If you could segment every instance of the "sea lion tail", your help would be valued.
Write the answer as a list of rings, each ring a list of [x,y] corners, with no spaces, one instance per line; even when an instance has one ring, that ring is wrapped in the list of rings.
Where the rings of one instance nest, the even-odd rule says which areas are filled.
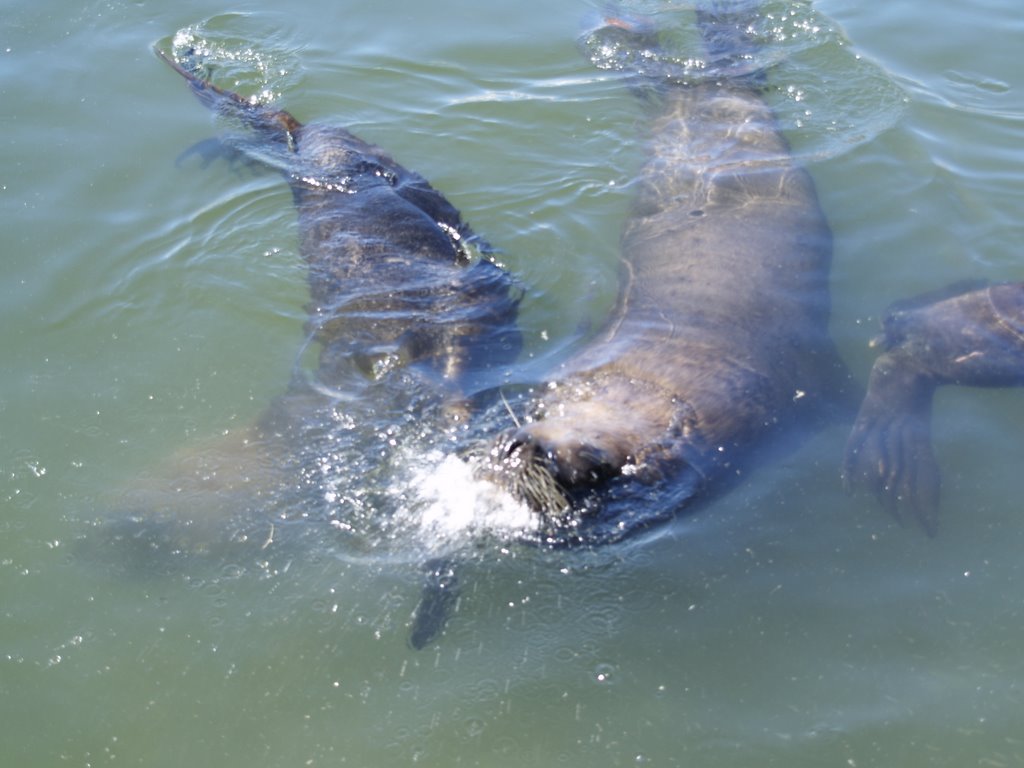
[[[182,76],[201,103],[219,115],[238,121],[267,140],[283,143],[292,149],[295,144],[294,134],[303,126],[290,113],[248,100],[236,93],[219,87],[201,75],[201,63],[191,49],[186,59],[190,66],[186,67],[175,58],[159,49],[154,47],[155,54]]]

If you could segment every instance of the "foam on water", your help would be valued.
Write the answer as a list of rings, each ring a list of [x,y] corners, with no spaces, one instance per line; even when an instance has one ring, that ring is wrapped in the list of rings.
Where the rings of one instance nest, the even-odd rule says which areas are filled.
[[[538,523],[536,515],[524,505],[493,484],[474,477],[472,466],[453,455],[431,450],[410,469],[409,486],[416,501],[411,507],[415,523],[428,538],[439,543],[456,543],[460,540],[485,534],[502,538],[520,537],[536,531]]]
[[[330,524],[342,535],[336,555],[347,561],[411,562],[477,548],[487,543],[504,547],[512,542],[533,539],[541,524],[536,514],[494,484],[475,478],[472,464],[452,453],[449,445],[431,445],[416,439],[406,442],[396,439],[394,444],[385,444],[379,452],[352,450],[324,456],[321,464],[322,476],[316,479]]]

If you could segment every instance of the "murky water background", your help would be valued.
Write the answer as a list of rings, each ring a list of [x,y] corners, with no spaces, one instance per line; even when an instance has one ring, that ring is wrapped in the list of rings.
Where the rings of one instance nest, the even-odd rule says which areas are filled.
[[[575,48],[588,3],[305,3],[285,11],[257,1],[229,6],[188,0],[165,8],[142,2],[6,3],[0,16],[0,259],[0,742],[9,765],[702,766],[1011,766],[1024,764],[1024,599],[1020,391],[949,391],[937,400],[935,438],[945,481],[940,533],[934,540],[892,521],[868,499],[844,497],[836,476],[847,425],[835,425],[714,504],[634,541],[592,552],[551,552],[490,542],[466,566],[460,609],[441,642],[418,654],[406,646],[406,625],[419,593],[418,551],[365,552],[328,523],[273,532],[270,547],[238,541],[236,510],[168,490],[161,507],[189,510],[183,551],[106,546],[101,523],[127,508],[180,460],[243,433],[286,386],[303,343],[305,276],[298,258],[290,193],[278,177],[182,153],[220,129],[150,50],[184,29],[239,53],[236,78],[248,94],[268,89],[301,120],[335,121],[380,144],[443,190],[529,289],[520,315],[526,343],[518,380],[535,378],[600,320],[613,298],[617,237],[630,200],[628,183],[641,157],[642,110],[615,75],[593,70]],[[1024,114],[1023,19],[1009,0],[884,4],[831,0],[815,3],[769,2],[763,31],[782,61],[772,73],[773,98],[814,176],[835,235],[833,332],[854,374],[863,381],[873,356],[867,344],[887,303],[964,279],[1021,280]],[[639,8],[663,10],[686,42],[687,5],[645,1]],[[425,457],[427,489],[454,486]]]

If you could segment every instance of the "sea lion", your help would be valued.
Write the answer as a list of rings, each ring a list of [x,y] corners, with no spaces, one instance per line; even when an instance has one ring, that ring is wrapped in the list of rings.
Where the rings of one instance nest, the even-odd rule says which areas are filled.
[[[615,539],[674,512],[721,481],[744,471],[754,449],[816,414],[835,397],[845,374],[828,333],[831,235],[810,176],[795,163],[770,107],[763,101],[760,73],[747,70],[749,12],[730,13],[713,7],[696,13],[707,49],[706,72],[678,74],[658,69],[657,31],[612,18],[590,39],[595,64],[634,70],[634,83],[655,107],[649,122],[648,158],[636,182],[637,198],[622,235],[621,290],[616,308],[600,333],[558,371],[533,405],[528,421],[503,433],[493,442],[481,472],[539,511],[548,522],[547,540],[553,543]],[[670,489],[669,496],[652,502],[650,491]]]
[[[308,266],[309,297],[309,340],[321,346],[315,376],[297,374],[287,393],[276,399],[252,431],[203,451],[200,478],[209,493],[208,477],[217,481],[215,492],[266,498],[265,487],[279,483],[291,492],[308,493],[311,501],[338,496],[324,481],[324,469],[340,464],[356,481],[382,471],[378,445],[382,422],[427,422],[440,434],[470,414],[469,399],[486,387],[488,373],[512,361],[519,351],[519,333],[515,322],[521,292],[506,271],[498,266],[452,204],[421,176],[402,167],[379,148],[336,126],[299,123],[289,112],[252,102],[207,81],[193,51],[178,60],[158,50],[157,54],[185,79],[202,104],[248,129],[248,138],[236,139],[232,148],[282,174],[290,185],[297,210],[301,255]],[[420,648],[439,633],[457,595],[457,582],[440,559],[425,563],[423,595],[411,627],[410,644]],[[121,538],[130,542],[136,536],[133,524]],[[265,545],[275,537],[272,523]]]
[[[956,288],[894,304],[883,321],[883,333],[872,343],[885,349],[873,365],[866,393],[846,447],[843,468],[843,482],[849,490],[863,489],[873,494],[898,520],[906,509],[931,536],[936,532],[941,474],[931,447],[930,424],[934,391],[943,384],[982,387],[1024,386],[1024,282],[964,290]]]
[[[183,58],[188,67],[158,49],[157,54],[181,75],[202,103],[221,116],[241,123],[254,138],[236,142],[233,149],[282,173],[291,187],[298,215],[300,251],[308,266],[310,337],[320,344],[319,383],[344,398],[354,397],[398,368],[415,367],[433,388],[453,398],[462,393],[473,371],[509,363],[517,355],[519,339],[515,319],[520,296],[509,275],[488,256],[474,258],[471,246],[489,250],[462,219],[456,208],[421,176],[404,168],[378,147],[364,141],[340,126],[301,123],[288,112],[250,101],[201,77],[201,63],[191,51]]]

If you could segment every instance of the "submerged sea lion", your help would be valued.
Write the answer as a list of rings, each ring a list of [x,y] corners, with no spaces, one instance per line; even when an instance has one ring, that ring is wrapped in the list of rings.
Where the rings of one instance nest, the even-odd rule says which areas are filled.
[[[795,164],[770,108],[763,102],[759,74],[744,71],[749,15],[699,10],[698,23],[708,48],[707,72],[689,80],[658,70],[657,33],[613,19],[591,40],[597,65],[639,69],[638,84],[657,110],[649,122],[649,155],[637,183],[638,196],[622,237],[622,284],[617,308],[595,339],[563,366],[533,406],[530,421],[501,435],[493,444],[483,472],[543,514],[549,522],[548,540],[557,542],[608,540],[669,514],[713,484],[742,472],[753,450],[834,400],[844,373],[828,334],[831,234],[809,175]],[[656,486],[672,493],[653,502],[647,495]]]
[[[287,394],[277,399],[252,431],[204,451],[198,474],[207,493],[213,478],[221,492],[265,498],[273,482],[309,493],[312,498],[336,497],[321,471],[325,466],[342,465],[347,475],[358,479],[381,471],[378,443],[382,422],[391,417],[399,424],[427,421],[436,433],[447,431],[452,414],[461,418],[469,412],[462,399],[477,394],[489,371],[511,361],[518,354],[519,334],[515,322],[520,293],[507,273],[486,256],[474,257],[470,245],[478,241],[452,204],[420,176],[402,167],[384,152],[340,127],[301,123],[287,112],[249,101],[206,80],[192,51],[178,60],[158,51],[158,55],[185,78],[203,105],[247,128],[249,138],[235,139],[233,149],[283,174],[291,188],[297,208],[301,253],[308,266],[310,340],[320,344],[319,363],[313,379],[297,375]],[[425,587],[409,641],[418,648],[438,634],[456,596],[454,579],[447,577],[443,562],[431,560],[424,566]],[[122,540],[137,536],[132,527]],[[272,523],[267,543],[274,539]]]
[[[874,342],[885,347],[871,371],[867,392],[847,444],[843,468],[844,484],[850,489],[864,489],[874,494],[898,519],[901,509],[909,511],[930,535],[936,533],[940,472],[931,448],[930,425],[934,391],[941,385],[988,387],[1024,386],[1024,283],[996,285],[944,295],[928,295],[894,305],[885,317],[882,335]]]
[[[706,74],[681,73],[663,65],[656,29],[612,17],[590,40],[596,64],[634,72],[634,83],[657,111],[650,123],[649,157],[639,176],[637,200],[622,237],[622,283],[617,307],[596,339],[565,363],[533,403],[529,420],[505,432],[492,444],[480,473],[504,486],[547,519],[546,541],[557,544],[614,540],[673,513],[744,470],[755,449],[835,406],[845,409],[849,377],[828,336],[830,234],[809,176],[795,165],[770,109],[761,99],[763,73],[756,71],[745,31],[757,2],[705,3],[695,16],[707,47]],[[842,473],[846,488],[872,491],[892,513],[908,510],[930,534],[936,527],[940,475],[930,445],[931,402],[936,387],[946,384],[992,387],[1024,385],[1024,283],[922,297],[893,307],[885,323],[884,354],[878,359],[846,449]]]
[[[189,68],[159,50],[157,54],[185,79],[201,102],[220,115],[241,123],[254,137],[233,147],[252,159],[283,173],[292,190],[298,214],[301,253],[309,268],[311,337],[321,345],[318,382],[345,397],[353,397],[397,368],[415,366],[441,392],[457,397],[474,370],[510,362],[519,351],[515,318],[519,299],[509,275],[487,257],[474,259],[470,245],[479,242],[453,205],[421,176],[402,167],[380,149],[338,126],[299,123],[290,113],[247,100],[204,79],[192,53],[185,58]]]

